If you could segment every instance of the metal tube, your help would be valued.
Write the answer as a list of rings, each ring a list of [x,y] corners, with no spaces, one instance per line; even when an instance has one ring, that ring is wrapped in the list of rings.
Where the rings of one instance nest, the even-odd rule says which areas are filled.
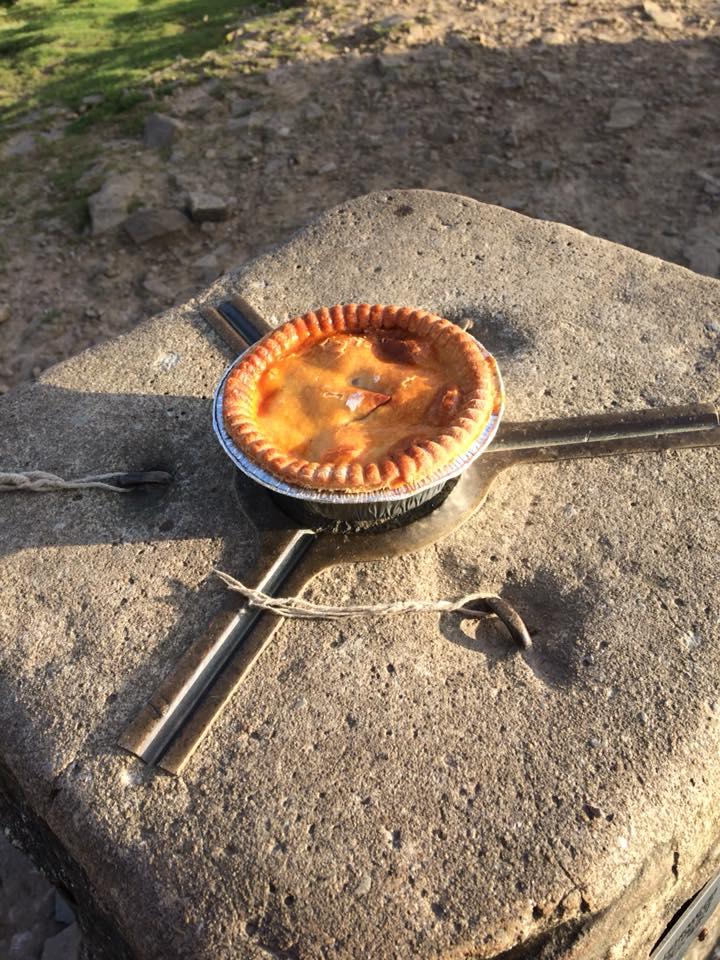
[[[640,437],[693,432],[717,428],[720,424],[718,410],[713,404],[700,403],[690,405],[674,406],[559,419],[502,424],[488,452],[505,452],[515,450],[571,444],[594,444]]]

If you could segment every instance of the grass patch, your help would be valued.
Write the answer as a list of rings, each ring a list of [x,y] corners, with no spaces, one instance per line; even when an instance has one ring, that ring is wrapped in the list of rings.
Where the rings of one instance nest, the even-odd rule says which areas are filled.
[[[156,71],[166,68],[182,57],[192,62],[211,50],[224,47],[226,34],[244,16],[293,4],[243,0],[19,0],[11,5],[0,1],[0,118],[11,119],[35,107],[60,103],[76,107],[86,95],[101,94],[105,99],[80,119],[78,129],[93,121],[125,111],[139,101],[138,88]]]

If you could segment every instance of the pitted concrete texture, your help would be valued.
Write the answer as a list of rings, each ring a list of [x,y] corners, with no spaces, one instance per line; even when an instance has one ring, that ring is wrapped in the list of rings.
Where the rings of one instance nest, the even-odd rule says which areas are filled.
[[[210,431],[210,396],[229,355],[190,303],[54,369],[0,401],[1,464],[69,475],[120,468],[167,467],[176,477],[167,493],[4,495],[0,510],[2,565],[0,740],[3,776],[18,830],[30,841],[38,829],[54,843],[52,869],[77,889],[86,918],[106,917],[105,943],[141,959],[495,957],[516,948],[513,957],[635,960],[646,955],[677,907],[709,877],[719,860],[720,643],[717,556],[720,507],[720,452],[711,449],[517,468],[501,477],[482,510],[452,537],[419,555],[327,571],[307,591],[321,602],[455,596],[482,587],[498,589],[522,610],[534,634],[534,652],[520,656],[493,626],[428,615],[349,623],[287,622],[180,779],[156,773],[114,746],[119,733],[219,606],[224,589],[210,573],[215,565],[241,578],[257,546],[250,517],[257,494],[244,487],[242,512],[231,489],[232,469]],[[720,284],[614,244],[453,195],[412,191],[370,195],[328,213],[281,248],[207,290],[207,304],[238,290],[277,323],[310,307],[352,300],[419,305],[454,319],[473,318],[475,334],[498,356],[507,385],[507,418],[524,419],[718,399]]]

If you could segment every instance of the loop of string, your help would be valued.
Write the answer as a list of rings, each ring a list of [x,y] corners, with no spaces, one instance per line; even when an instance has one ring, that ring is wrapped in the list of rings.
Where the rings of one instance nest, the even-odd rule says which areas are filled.
[[[0,472],[0,492],[22,491],[31,492],[46,492],[56,490],[69,490],[89,488],[97,488],[119,493],[128,493],[130,488],[115,485],[107,481],[119,476],[118,472],[112,473],[95,475],[68,480],[48,472],[35,470],[24,472]]]
[[[275,598],[259,590],[247,586],[223,571],[213,570],[230,590],[240,593],[253,606],[286,618],[332,620],[367,617],[379,617],[409,613],[450,612],[464,613],[469,617],[478,618],[479,613],[483,616],[488,614],[468,605],[486,598],[494,598],[498,595],[492,593],[483,594],[475,593],[466,595],[456,600],[441,600],[431,601],[417,600],[399,601],[370,605],[328,606],[311,602],[300,597]]]

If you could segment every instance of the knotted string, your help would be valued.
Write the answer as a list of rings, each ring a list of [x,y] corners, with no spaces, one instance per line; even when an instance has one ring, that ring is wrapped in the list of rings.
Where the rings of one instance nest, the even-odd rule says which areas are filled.
[[[137,472],[129,472],[116,471],[111,473],[97,474],[68,480],[46,471],[34,470],[30,471],[0,472],[0,492],[44,492],[94,488],[119,493],[126,493],[137,487],[148,485],[163,485],[172,482],[172,475],[162,470],[149,470]]]
[[[131,488],[118,486],[106,481],[121,476],[117,471],[113,473],[101,474],[67,480],[49,472],[35,470],[24,472],[0,472],[0,492],[22,491],[29,492],[46,492],[56,490],[67,490],[89,488],[96,488],[121,493],[127,493]]]
[[[230,590],[240,593],[253,606],[286,618],[332,620],[367,617],[381,617],[408,613],[451,612],[458,612],[474,618],[491,615],[488,610],[483,611],[468,605],[488,598],[495,599],[496,593],[472,593],[455,600],[436,600],[432,601],[418,600],[396,601],[370,605],[329,606],[315,603],[299,597],[273,597],[259,590],[247,586],[225,572],[215,569],[214,571]]]

